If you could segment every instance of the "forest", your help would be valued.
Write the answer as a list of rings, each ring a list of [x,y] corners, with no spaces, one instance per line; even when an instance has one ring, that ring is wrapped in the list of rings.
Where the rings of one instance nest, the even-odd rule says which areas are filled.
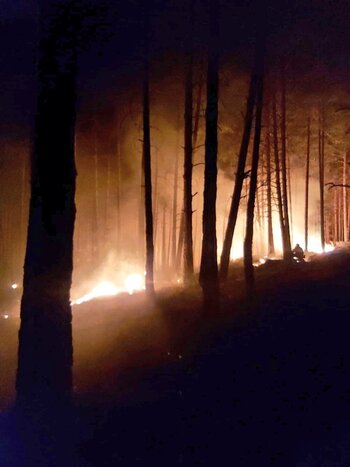
[[[170,465],[258,465],[343,466],[349,461],[349,320],[348,273],[350,269],[350,179],[349,7],[345,1],[230,0],[45,0],[22,2],[4,0],[0,34],[6,47],[1,50],[1,81],[0,232],[0,366],[0,466]]]

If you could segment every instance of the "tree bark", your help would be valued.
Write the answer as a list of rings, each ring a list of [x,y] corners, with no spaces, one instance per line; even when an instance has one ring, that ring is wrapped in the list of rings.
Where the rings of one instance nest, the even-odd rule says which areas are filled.
[[[268,228],[268,256],[274,256],[275,254],[274,238],[273,233],[272,205],[272,192],[271,169],[271,152],[270,129],[270,112],[268,106],[266,117],[267,122],[266,127],[266,163],[267,177],[266,176],[267,183],[267,206]]]
[[[287,257],[286,248],[286,238],[284,221],[281,183],[280,162],[278,140],[278,130],[277,117],[276,98],[274,92],[272,97],[273,119],[273,129],[274,151],[275,166],[276,176],[276,184],[277,200],[279,216],[281,233],[283,250],[283,257],[286,258]]]
[[[24,270],[23,293],[21,304],[21,323],[19,333],[19,345],[17,379],[16,386],[18,404],[48,406],[69,402],[72,389],[72,338],[70,294],[73,264],[73,235],[76,209],[74,200],[76,173],[74,155],[76,108],[76,42],[74,34],[57,26],[58,18],[43,7],[42,14],[45,21],[41,37],[38,70],[39,87],[31,165],[31,195],[27,243]]]
[[[238,162],[233,193],[231,201],[230,209],[220,261],[220,279],[224,281],[227,279],[232,242],[237,219],[241,196],[242,189],[245,177],[245,168],[251,132],[256,94],[257,78],[257,65],[258,43],[256,46],[253,70],[252,71],[249,89],[247,101],[246,113],[244,122],[244,126],[239,154],[238,158]]]
[[[204,303],[209,306],[218,299],[219,286],[218,281],[217,248],[216,225],[216,206],[217,184],[217,135],[218,113],[218,94],[219,76],[218,71],[219,67],[218,44],[219,29],[218,20],[218,5],[214,0],[210,0],[210,38],[208,58],[207,83],[206,131],[205,142],[205,161],[204,198],[203,217],[202,221],[203,227],[203,233],[202,248],[200,270],[200,282],[203,292]]]
[[[184,237],[184,284],[192,283],[194,274],[193,257],[193,237],[192,216],[193,212],[192,207],[192,183],[193,161],[193,144],[192,140],[193,136],[193,39],[194,1],[191,0],[190,4],[189,35],[189,51],[187,59],[186,71],[185,94],[184,134],[184,226],[185,230]]]
[[[306,162],[306,166],[305,189],[305,250],[307,253],[308,249],[308,231],[309,203],[309,185],[310,163],[310,141],[311,137],[310,122],[310,117],[308,118],[307,131],[307,141]]]
[[[342,192],[343,190],[343,220],[344,238],[344,242],[348,242],[348,225],[347,204],[347,189],[345,186],[347,183],[347,154],[345,151],[344,155],[343,164],[343,184],[344,186]]]
[[[256,109],[255,127],[254,142],[252,158],[252,163],[247,211],[246,233],[244,243],[244,263],[246,288],[248,296],[249,295],[255,292],[255,282],[253,262],[253,245],[254,223],[254,213],[257,184],[257,180],[259,160],[260,146],[261,126],[263,103],[264,67],[264,49],[262,44],[260,42],[258,57],[258,69]]]
[[[320,227],[321,245],[322,251],[325,251],[325,241],[324,218],[324,129],[323,114],[323,110],[320,114],[319,129],[319,178],[320,200]],[[345,238],[345,231],[344,236]]]
[[[174,167],[174,178],[173,195],[172,218],[171,246],[171,252],[170,256],[169,263],[174,270],[176,269],[176,263],[177,233],[177,219],[178,211],[177,213],[178,205],[177,201],[178,199],[178,160],[179,158],[178,153],[176,153]]]
[[[285,243],[284,258],[288,260],[291,258],[291,247],[290,224],[289,219],[288,196],[287,168],[286,127],[286,89],[285,68],[286,67],[282,66],[281,73],[281,159],[282,181],[283,214],[285,235]]]
[[[153,229],[152,187],[151,166],[151,147],[150,124],[149,82],[149,27],[147,15],[146,14],[145,24],[145,50],[144,71],[143,94],[143,151],[144,171],[145,193],[145,212],[146,234],[146,291],[150,296],[154,296],[154,252]]]
[[[120,162],[121,156],[120,147],[121,147],[120,143],[121,137],[121,126],[119,123],[118,127],[119,131],[117,136],[116,155],[116,248],[119,258],[121,254],[122,241],[121,228],[121,160]]]

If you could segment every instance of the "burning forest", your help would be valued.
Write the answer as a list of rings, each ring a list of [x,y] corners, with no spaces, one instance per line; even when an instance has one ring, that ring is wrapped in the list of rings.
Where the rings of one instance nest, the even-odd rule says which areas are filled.
[[[350,418],[333,415],[349,409],[324,387],[346,392],[349,352],[344,342],[349,325],[345,312],[349,304],[346,274],[350,270],[349,143],[349,19],[347,2],[252,1],[170,0],[97,2],[92,0],[31,1],[26,4],[4,1],[2,39],[13,43],[13,51],[2,50],[2,99],[0,179],[0,334],[3,340],[4,383],[0,387],[0,428],[8,431],[0,445],[0,465],[111,465],[116,458],[123,465],[198,465],[223,465],[229,437],[237,440],[237,453],[229,456],[236,465],[329,465],[322,443],[337,451],[336,465],[343,465]],[[113,426],[118,416],[140,426],[134,435]],[[321,339],[329,328],[333,349],[327,357]],[[258,433],[264,424],[268,428],[260,445]],[[144,423],[154,408],[154,419],[147,428]],[[69,436],[76,422],[80,433]],[[264,409],[256,402],[261,396],[265,402]],[[321,320],[313,337],[318,312]],[[230,414],[225,417],[219,398]],[[299,409],[286,408],[287,400]],[[165,412],[175,421],[164,421]],[[297,331],[302,328],[298,350]],[[162,433],[157,423],[166,424]]]

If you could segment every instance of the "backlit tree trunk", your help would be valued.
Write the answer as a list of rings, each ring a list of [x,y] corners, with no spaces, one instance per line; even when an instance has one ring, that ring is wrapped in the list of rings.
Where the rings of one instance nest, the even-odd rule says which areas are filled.
[[[308,249],[308,231],[309,203],[309,183],[310,161],[310,138],[311,134],[310,129],[310,118],[308,119],[307,132],[307,143],[306,162],[306,166],[305,189],[305,250],[307,253]]]
[[[343,220],[344,238],[344,242],[348,242],[348,225],[347,204],[347,189],[345,185],[347,184],[347,154],[345,151],[343,162],[343,184],[344,186],[342,190],[343,192]]]
[[[324,130],[323,111],[320,115],[319,126],[319,178],[320,200],[320,226],[321,246],[323,252],[325,249],[325,232],[324,209]],[[345,237],[345,230],[344,232],[344,239]]]
[[[287,145],[286,134],[286,90],[285,69],[283,65],[281,72],[281,162],[282,184],[283,213],[285,242],[284,259],[291,259],[291,244],[290,229],[288,201],[288,192],[287,169],[287,150],[286,143]]]
[[[268,106],[267,111],[266,135],[266,166],[267,174],[266,178],[267,182],[267,200],[268,234],[268,256],[274,256],[275,254],[274,238],[273,233],[272,205],[272,192],[271,169],[271,152],[270,129],[270,111]]]
[[[154,293],[154,253],[153,230],[152,188],[151,165],[151,148],[150,125],[149,83],[149,59],[148,52],[149,46],[148,42],[149,26],[146,18],[145,36],[145,50],[144,71],[143,94],[143,150],[145,193],[145,212],[146,234],[146,290],[148,294],[152,296]]]
[[[254,292],[255,284],[253,261],[253,245],[254,223],[254,213],[257,183],[260,147],[261,127],[263,100],[263,89],[264,57],[264,50],[261,44],[259,45],[257,73],[257,89],[256,110],[255,127],[254,142],[252,158],[252,165],[250,179],[247,213],[246,231],[244,243],[244,263],[246,287],[248,295]]]
[[[192,183],[193,161],[193,145],[192,141],[193,135],[193,27],[194,5],[194,0],[191,0],[190,4],[189,37],[189,51],[187,59],[186,72],[185,95],[184,135],[184,226],[185,230],[184,237],[184,283],[188,284],[192,282],[194,273],[193,258],[192,205]]]
[[[257,76],[257,47],[256,45],[255,60],[252,72],[249,89],[247,101],[246,113],[244,122],[244,126],[239,154],[238,158],[238,162],[233,193],[231,201],[230,209],[221,256],[220,263],[220,279],[225,280],[227,279],[232,241],[237,220],[238,213],[244,179],[245,179],[245,168],[250,138],[256,94]]]
[[[216,225],[216,206],[217,184],[217,135],[218,113],[218,92],[219,78],[218,71],[219,67],[218,46],[219,27],[218,22],[218,5],[214,0],[210,0],[210,38],[208,60],[207,83],[206,131],[205,144],[205,168],[204,191],[203,222],[203,233],[202,248],[200,270],[200,282],[203,292],[204,303],[209,304],[217,299],[219,290],[218,283],[217,248]]]
[[[283,250],[283,256],[285,260],[288,256],[287,251],[286,232],[284,220],[283,207],[283,203],[281,183],[280,158],[279,154],[278,137],[277,111],[276,104],[276,98],[274,93],[272,97],[273,117],[273,129],[274,151],[275,166],[276,176],[276,184],[277,200],[279,216],[281,233]]]
[[[76,118],[76,42],[71,30],[76,31],[74,27],[66,29],[59,26],[57,15],[52,15],[46,3],[41,11],[44,24],[41,37],[38,70],[39,87],[31,165],[31,195],[27,243],[24,270],[23,293],[21,305],[21,322],[19,334],[19,346],[17,380],[17,399],[19,404],[51,404],[70,401],[72,387],[72,338],[70,292],[72,277],[73,235],[76,209],[74,200],[76,172],[74,157],[75,122]],[[71,26],[75,26],[73,17]]]
[[[178,214],[177,209],[178,202],[177,204],[178,196],[178,154],[177,152],[175,157],[174,172],[174,177],[173,196],[172,219],[171,242],[171,251],[169,263],[173,269],[176,269],[176,255],[177,241],[176,243],[177,237],[177,216]]]

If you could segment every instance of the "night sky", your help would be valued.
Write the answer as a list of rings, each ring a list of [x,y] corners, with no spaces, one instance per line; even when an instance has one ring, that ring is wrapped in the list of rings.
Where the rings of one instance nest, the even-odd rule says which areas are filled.
[[[261,2],[231,1],[223,0],[221,4],[221,63],[234,60],[242,68],[249,67],[255,24],[266,18],[265,24],[269,37],[269,58],[271,62],[285,58],[292,62],[292,73],[302,74],[310,67],[329,71],[333,79],[347,85],[350,55],[349,9],[346,1],[298,1],[292,2],[270,1],[265,4]],[[171,67],[171,62],[179,59],[185,47],[186,1],[180,0],[151,1],[147,3],[136,1],[108,2],[108,12],[101,21],[104,30],[97,42],[93,43],[81,56],[80,79],[80,99],[90,99],[112,86],[137,80],[142,52],[142,20],[145,7],[150,13],[152,29],[152,53],[156,66]],[[6,139],[15,134],[21,135],[24,129],[30,127],[35,100],[35,57],[38,23],[38,7],[35,1],[3,1],[1,3],[1,24],[0,81],[1,85],[0,102],[2,110],[1,125],[1,137]],[[199,0],[196,9],[196,47],[198,54],[205,55],[206,46],[207,12],[205,1]]]

